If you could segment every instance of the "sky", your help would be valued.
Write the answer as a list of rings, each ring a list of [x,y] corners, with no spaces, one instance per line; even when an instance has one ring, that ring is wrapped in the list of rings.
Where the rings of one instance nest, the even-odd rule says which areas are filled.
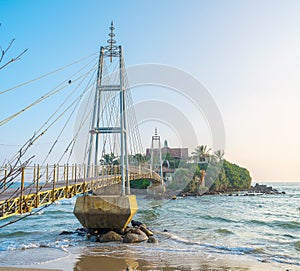
[[[194,1],[128,1],[64,0],[24,1],[0,0],[0,44],[4,49],[12,38],[16,39],[7,56],[7,60],[28,47],[28,51],[21,59],[0,71],[0,92],[7,89],[50,72],[91,54],[97,57],[99,46],[106,43],[109,23],[113,20],[116,28],[116,40],[123,46],[125,61],[127,67],[152,63],[174,67],[196,79],[203,85],[215,103],[223,121],[225,133],[225,159],[249,168],[253,180],[261,181],[300,181],[299,174],[300,130],[299,126],[300,104],[300,1],[294,0]],[[166,103],[175,107],[185,115],[194,126],[198,144],[213,145],[211,126],[204,113],[172,90],[159,86],[145,86],[131,89],[135,103],[153,101]],[[8,159],[16,147],[26,140],[32,133],[36,125],[43,123],[45,115],[50,112],[57,100],[53,99],[50,103],[46,102],[8,123],[0,127],[1,161]],[[35,82],[33,87],[20,88],[0,95],[0,116],[1,120],[17,111],[44,93],[49,85],[54,86],[60,78],[50,77],[50,81]],[[176,131],[166,123],[162,116],[161,121],[150,119],[141,123],[140,127],[143,144],[148,148],[155,125],[157,126],[163,140],[167,139],[170,147],[188,146],[190,154],[194,148],[187,142],[181,142],[179,134],[189,131]]]

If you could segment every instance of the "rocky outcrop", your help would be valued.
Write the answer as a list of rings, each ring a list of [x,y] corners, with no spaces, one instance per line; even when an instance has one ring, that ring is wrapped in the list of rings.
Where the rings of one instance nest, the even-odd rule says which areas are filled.
[[[98,229],[80,230],[80,233],[85,232],[87,237],[89,241],[105,243],[106,242],[114,242],[133,243],[137,243],[147,241],[150,243],[157,243],[157,239],[153,238],[153,232],[149,229],[147,227],[144,223],[137,221],[132,220],[131,227],[128,226],[124,229],[112,229],[114,230],[106,229]],[[63,232],[60,234],[70,234],[74,232]]]
[[[264,185],[257,183],[256,182],[255,186],[252,186],[248,192],[248,196],[249,195],[252,193],[269,194],[285,194],[285,192],[284,191],[280,192],[276,189],[275,189],[271,186]]]

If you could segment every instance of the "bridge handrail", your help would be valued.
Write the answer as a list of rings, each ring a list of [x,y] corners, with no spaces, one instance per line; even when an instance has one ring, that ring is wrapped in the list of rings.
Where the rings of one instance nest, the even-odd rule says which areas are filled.
[[[116,165],[112,166],[102,165],[88,167],[85,165],[75,165],[51,165],[41,166],[37,165],[22,167],[19,174],[12,180],[9,174],[9,169],[1,168],[0,173],[0,202],[0,219],[19,213],[27,212],[34,208],[64,198],[68,198],[102,187],[120,183],[121,181],[121,173],[120,166]],[[130,180],[147,178],[156,183],[160,183],[161,179],[160,175],[143,166],[130,166],[128,171]],[[90,175],[87,177],[88,169]]]

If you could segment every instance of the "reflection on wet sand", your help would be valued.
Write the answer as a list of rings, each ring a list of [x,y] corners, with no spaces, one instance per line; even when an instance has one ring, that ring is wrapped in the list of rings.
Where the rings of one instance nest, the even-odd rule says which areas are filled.
[[[139,259],[139,260],[128,258],[117,258],[106,256],[89,256],[83,255],[79,257],[78,261],[75,265],[73,271],[95,271],[104,270],[111,271],[109,270],[116,271],[141,271],[158,270],[171,271],[180,270],[185,271],[192,270],[189,268],[177,268],[165,266],[161,267],[154,263],[144,260]],[[206,268],[202,270],[207,270]]]
[[[189,271],[193,270],[212,271],[227,271],[232,270],[239,271],[243,271],[256,270],[246,267],[212,266],[210,264],[198,262],[196,269],[194,265],[192,266],[169,266],[170,263],[165,262],[161,262],[160,264],[152,262],[146,260],[127,258],[119,258],[108,256],[93,256],[81,255],[78,259],[74,267],[73,271],[97,271],[101,270],[110,271],[148,271],[152,270],[173,271]]]

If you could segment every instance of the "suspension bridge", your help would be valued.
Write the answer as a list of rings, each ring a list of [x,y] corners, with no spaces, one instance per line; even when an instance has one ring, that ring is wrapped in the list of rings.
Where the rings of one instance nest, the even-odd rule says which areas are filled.
[[[151,180],[154,186],[163,186],[162,176],[153,171],[153,166],[141,159],[143,151],[132,99],[124,62],[122,46],[116,45],[113,22],[111,22],[108,45],[99,47],[101,52],[87,57],[35,79],[6,90],[1,91],[0,96],[4,94],[54,74],[83,63],[78,69],[40,97],[16,112],[0,120],[0,128],[12,122],[19,116],[23,114],[54,96],[64,92],[64,98],[59,99],[60,103],[53,105],[53,111],[46,117],[41,126],[37,128],[31,137],[18,149],[13,157],[5,160],[0,168],[0,220],[20,214],[29,215],[59,200],[71,198],[80,194],[85,196],[102,188],[117,185],[121,187],[118,197],[131,197],[130,186],[130,181],[145,178]],[[56,132],[56,137],[52,141],[46,153],[37,155],[38,143],[52,130]],[[72,138],[63,146],[62,136],[70,132],[70,122],[75,121]],[[70,163],[75,156],[81,163]],[[51,132],[51,137],[55,133]]]

